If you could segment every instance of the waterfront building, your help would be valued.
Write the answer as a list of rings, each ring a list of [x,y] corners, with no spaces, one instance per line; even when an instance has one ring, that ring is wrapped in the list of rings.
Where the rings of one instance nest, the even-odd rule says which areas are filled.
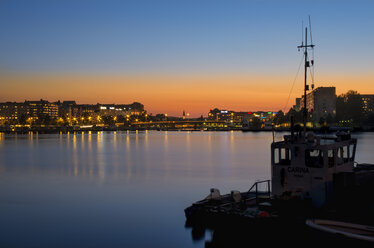
[[[92,116],[95,112],[98,112],[98,107],[97,105],[87,104],[78,104],[77,105],[75,101],[63,101],[63,102],[59,104],[59,116],[65,118],[75,118]]]
[[[306,99],[306,105],[307,109],[310,114],[310,118],[309,120],[314,122],[318,122],[322,120],[326,120],[329,116],[333,118],[336,114],[336,87],[319,87],[307,94]],[[296,103],[299,103],[299,109],[302,109],[304,102],[304,96]]]
[[[268,111],[246,112],[240,112],[228,110],[222,110],[215,108],[208,113],[208,120],[217,121],[222,121],[239,123],[243,123],[247,124],[253,122],[253,121],[258,119],[261,123],[271,123],[274,117],[277,113],[278,112]]]
[[[372,94],[364,94],[366,95],[361,95],[362,103],[363,110],[365,114],[369,114],[374,112],[374,95]]]
[[[300,111],[301,109],[301,104],[300,106],[301,100],[303,98],[296,98],[296,103],[293,108],[297,111]]]
[[[47,123],[51,120],[55,119],[62,123],[65,119],[70,124],[78,123],[79,121],[83,122],[95,122],[95,120],[100,121],[103,116],[111,116],[116,120],[117,116],[122,116],[121,120],[126,119],[130,120],[130,116],[138,116],[142,115],[147,116],[143,104],[136,102],[129,104],[78,104],[74,101],[65,101],[49,102],[42,99],[38,101],[12,102],[6,102],[0,103],[0,124],[9,123],[23,123],[32,124],[39,119],[38,123]]]
[[[59,109],[58,113],[59,117],[66,118],[70,118],[74,115],[72,113],[72,109],[76,106],[76,102],[74,101],[63,101],[62,103],[59,101],[57,101],[56,104],[57,104]]]
[[[45,100],[41,99],[40,101],[25,101],[24,103],[27,109],[27,116],[33,118],[37,119],[43,117],[48,116],[53,118],[57,118],[58,116],[58,107],[57,103],[51,103]]]
[[[136,102],[135,102],[131,104],[97,104],[97,109],[100,115],[108,115],[112,116],[123,115],[125,116],[130,115],[140,115],[145,113],[144,106],[143,104]]]
[[[93,104],[78,104],[74,101],[64,101],[61,103],[59,102],[59,117],[70,118],[90,117],[105,116],[116,116],[121,115],[125,116],[129,115],[140,115],[144,113],[144,105],[140,103],[135,102],[131,104],[99,104],[101,103]]]
[[[234,111],[225,110],[221,110],[217,108],[214,109],[209,111],[211,112],[208,113],[208,120],[221,121],[229,121],[233,120],[234,116]]]
[[[92,116],[96,111],[97,113],[98,107],[96,105],[86,104],[78,104],[74,109],[74,113],[76,112],[78,117],[85,117]]]
[[[0,103],[0,123],[4,123],[6,121],[16,121],[20,119],[22,115],[26,115],[27,113],[27,108],[25,104],[24,103],[10,102],[3,102],[5,103]]]
[[[6,121],[18,121],[21,119],[31,118],[35,120],[40,118],[49,117],[54,118],[58,117],[58,105],[55,103],[51,103],[45,100],[40,99],[42,100],[38,101],[26,101],[22,103],[10,102],[0,103],[0,116],[1,120]]]

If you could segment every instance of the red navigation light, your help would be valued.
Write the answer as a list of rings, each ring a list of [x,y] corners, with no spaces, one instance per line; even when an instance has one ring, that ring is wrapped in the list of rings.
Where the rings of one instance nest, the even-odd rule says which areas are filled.
[[[251,113],[253,112],[248,112],[249,115],[253,114]]]

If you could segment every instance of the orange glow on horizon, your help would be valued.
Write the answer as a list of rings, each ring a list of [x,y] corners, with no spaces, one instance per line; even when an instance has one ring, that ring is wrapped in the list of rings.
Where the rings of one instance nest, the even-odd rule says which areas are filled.
[[[63,75],[51,74],[47,75],[27,74],[2,74],[0,78],[0,84],[2,89],[0,93],[0,101],[17,101],[45,99],[51,101],[75,100],[80,104],[112,103],[127,104],[135,101],[143,103],[147,112],[153,114],[166,113],[170,116],[181,116],[184,109],[191,117],[206,116],[210,109],[217,108],[239,111],[275,111],[282,110],[287,112],[295,103],[295,98],[300,97],[303,91],[302,79],[297,81],[287,103],[293,80],[292,76],[259,75],[249,76],[226,75],[222,76],[114,76]],[[314,83],[316,87],[325,86],[336,86],[338,95],[351,89],[363,94],[374,94],[373,75],[331,76],[324,76],[318,75],[319,82]]]

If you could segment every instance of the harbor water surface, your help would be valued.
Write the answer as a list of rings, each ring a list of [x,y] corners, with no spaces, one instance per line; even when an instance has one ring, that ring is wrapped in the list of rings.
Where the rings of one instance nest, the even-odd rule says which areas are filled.
[[[12,135],[0,134],[0,247],[204,247],[204,240],[209,240],[211,234],[208,230],[202,240],[193,240],[190,229],[185,227],[185,218],[183,210],[194,201],[204,198],[212,187],[220,189],[221,193],[227,193],[231,190],[246,191],[257,180],[270,179],[270,145],[273,139],[271,132],[174,132],[141,131],[137,132],[109,132],[89,133]],[[372,147],[374,143],[374,133],[359,133],[354,135],[358,140],[356,161],[360,163],[374,163],[374,155]],[[283,134],[277,133],[275,139],[280,140]]]

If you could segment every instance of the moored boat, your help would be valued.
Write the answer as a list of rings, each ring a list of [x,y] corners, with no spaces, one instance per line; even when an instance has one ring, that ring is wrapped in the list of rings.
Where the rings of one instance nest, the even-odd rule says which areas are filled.
[[[371,242],[374,242],[374,227],[372,226],[362,225],[353,223],[337,221],[332,220],[320,219],[306,219],[306,225],[312,228],[317,230],[335,235],[342,235],[348,238]]]
[[[370,192],[374,185],[374,165],[366,164],[359,164],[355,163],[357,140],[348,133],[340,130],[333,135],[317,135],[312,132],[307,132],[306,125],[308,115],[306,101],[306,92],[308,88],[306,81],[307,69],[314,63],[308,59],[308,49],[313,49],[314,45],[307,43],[307,28],[306,31],[305,43],[298,47],[304,50],[305,65],[304,108],[303,130],[295,130],[291,117],[291,134],[284,136],[282,141],[272,142],[271,147],[271,179],[255,183],[248,192],[239,192],[233,191],[229,194],[221,196],[218,189],[213,189],[208,197],[193,204],[185,210],[187,225],[220,226],[230,224],[237,226],[241,224],[263,227],[267,230],[271,229],[279,233],[289,231],[281,226],[293,225],[296,232],[305,228],[305,221],[319,216],[342,216],[347,218],[374,222],[374,198]],[[267,184],[267,191],[260,191],[258,186],[263,183]]]

